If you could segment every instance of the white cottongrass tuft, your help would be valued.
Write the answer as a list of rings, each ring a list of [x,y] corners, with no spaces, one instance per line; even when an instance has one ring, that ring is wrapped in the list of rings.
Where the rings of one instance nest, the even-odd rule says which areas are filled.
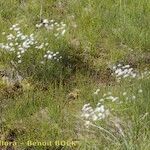
[[[59,23],[58,21],[51,19],[53,20],[44,19],[43,20],[40,24],[36,24],[36,26],[38,29],[42,27],[45,27],[48,31],[52,31],[53,32],[55,37],[58,38],[59,38],[65,35],[67,29],[67,25],[62,21]]]
[[[130,65],[126,65],[118,64],[119,65],[114,65],[112,68],[113,72],[112,75],[114,75],[117,79],[118,82],[122,81],[121,80],[121,79],[126,78],[134,78],[138,76],[138,73],[135,71],[134,70]]]
[[[94,93],[94,95],[98,95],[98,94],[100,91],[100,89],[97,89]]]
[[[20,27],[19,24],[15,24],[10,27],[10,31],[8,35],[5,32],[6,38],[6,43],[0,43],[0,48],[4,50],[8,53],[15,57],[13,61],[14,61],[19,64],[23,63],[24,59],[24,54],[32,50],[35,50],[36,53],[40,53],[44,51],[48,48],[49,43],[46,42],[46,43],[43,42],[41,43],[36,40],[36,35],[35,37],[34,33],[27,35],[22,32]],[[60,56],[59,52],[54,53],[54,52],[47,51],[45,55],[44,56],[45,59],[50,60],[54,60],[58,61],[63,57],[61,56]],[[48,23],[48,20],[44,20],[44,23]],[[44,60],[41,60],[42,63],[40,64],[44,64]]]
[[[105,108],[105,106],[99,103],[97,104],[95,108],[92,108],[90,104],[88,104],[90,103],[86,104],[83,106],[81,116],[82,118],[85,122],[85,126],[88,127],[89,127],[90,123],[91,121],[91,123],[105,119],[109,114],[109,110]]]

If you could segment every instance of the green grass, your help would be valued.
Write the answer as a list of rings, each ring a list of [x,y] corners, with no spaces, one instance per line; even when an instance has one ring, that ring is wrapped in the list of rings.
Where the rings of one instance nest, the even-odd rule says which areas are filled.
[[[64,140],[77,141],[78,144],[74,147],[57,147],[56,145],[52,147],[48,147],[48,149],[61,149],[70,150],[74,149],[83,150],[149,150],[150,146],[149,142],[150,138],[150,122],[149,118],[150,108],[150,104],[149,100],[150,96],[150,78],[127,80],[123,80],[118,84],[109,73],[108,68],[115,63],[122,62],[129,64],[142,72],[146,66],[149,70],[150,35],[150,1],[146,0],[137,1],[135,0],[121,0],[117,1],[107,0],[84,0],[80,1],[74,0],[57,1],[51,0],[46,1],[36,0],[23,0],[20,2],[16,0],[0,0],[0,33],[5,32],[9,33],[10,26],[16,23],[19,23],[22,31],[26,34],[35,34],[37,40],[41,43],[46,41],[50,44],[47,49],[55,52],[59,51],[62,56],[60,63],[48,63],[44,68],[39,62],[45,50],[43,50],[35,55],[35,49],[32,47],[29,52],[25,54],[23,63],[17,65],[17,70],[24,78],[22,82],[23,92],[17,91],[9,91],[12,87],[5,84],[0,77],[0,101],[1,117],[0,124],[1,128],[0,135],[0,141],[7,140],[13,132],[15,136],[14,140],[18,143],[17,150],[29,150],[33,149],[46,150],[46,147],[31,147],[27,146],[26,141],[62,141]],[[110,109],[110,116],[104,120],[95,122],[94,126],[87,129],[84,126],[84,122],[80,116],[83,105],[89,103],[94,107],[106,92],[112,92],[112,95],[119,97],[120,102],[115,102],[107,101],[103,104]],[[66,34],[61,38],[57,39],[52,32],[48,32],[45,28],[36,29],[35,25],[45,18],[50,20],[53,19],[59,22],[63,21],[67,26]],[[0,69],[7,69],[12,67],[10,61],[14,57],[0,49]],[[67,102],[69,93],[74,92],[77,88],[80,95],[70,102]],[[0,43],[5,42],[5,36],[0,34]],[[93,94],[99,87],[100,91],[98,95]],[[140,88],[144,91],[141,93],[137,92]],[[127,96],[123,96],[123,92],[127,92]],[[33,66],[33,59],[36,63]],[[131,98],[135,95],[136,99]]]
[[[98,149],[144,149],[149,149],[149,120],[147,114],[145,117],[145,114],[149,113],[149,88],[149,81],[138,81],[137,83],[130,86],[128,82],[121,85],[112,86],[108,87],[104,87],[101,85],[98,86],[97,83],[91,83],[77,82],[77,88],[82,90],[77,100],[65,106],[66,95],[68,90],[64,87],[58,87],[55,89],[50,89],[46,92],[42,92],[37,89],[36,91],[24,92],[26,93],[10,101],[7,105],[6,109],[2,109],[3,111],[3,118],[7,119],[4,122],[6,130],[16,130],[18,144],[29,139],[34,141],[35,139],[41,141],[41,139],[47,141],[64,140],[73,139],[71,140],[79,139],[79,145],[78,149],[92,149],[95,147]],[[97,125],[101,126],[114,135],[117,141],[112,137],[108,134],[96,128],[90,128],[90,130],[86,130],[83,126],[83,123],[79,116],[80,111],[83,105],[84,104],[90,102],[94,106],[103,94],[108,91],[112,91],[113,95],[119,96],[121,103],[114,103],[107,101],[105,105],[111,109],[111,115],[109,119],[105,122],[98,122]],[[115,127],[114,122],[117,118],[125,136],[120,135]],[[130,99],[126,101],[125,97],[121,95],[125,90],[127,92],[129,97],[131,98],[133,94],[137,96],[135,100]],[[98,95],[95,99],[93,95],[93,90],[97,88],[97,85],[101,90],[100,95]],[[137,88],[139,84],[144,92],[139,94]]]

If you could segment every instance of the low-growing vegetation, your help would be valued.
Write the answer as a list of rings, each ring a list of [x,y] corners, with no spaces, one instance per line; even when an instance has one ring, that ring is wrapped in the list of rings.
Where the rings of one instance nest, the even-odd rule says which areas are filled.
[[[0,109],[1,113],[0,124],[0,150],[101,150],[150,150],[150,121],[149,117],[150,109],[150,7],[150,1],[144,0],[139,1],[133,0],[119,0],[121,1],[103,0],[84,0],[80,1],[76,0],[51,0],[47,1],[37,0],[0,0]]]

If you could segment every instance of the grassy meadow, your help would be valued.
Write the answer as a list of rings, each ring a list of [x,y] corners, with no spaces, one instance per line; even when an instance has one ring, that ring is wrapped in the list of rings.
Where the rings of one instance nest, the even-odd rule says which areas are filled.
[[[0,0],[0,116],[0,150],[150,150],[150,61],[150,0],[142,0],[78,0]]]

